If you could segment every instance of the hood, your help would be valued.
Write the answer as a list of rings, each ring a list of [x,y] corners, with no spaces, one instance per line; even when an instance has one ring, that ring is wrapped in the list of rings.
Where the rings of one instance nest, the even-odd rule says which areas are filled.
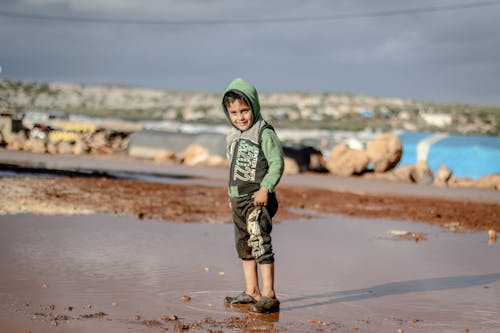
[[[260,108],[260,104],[257,91],[253,85],[241,78],[236,78],[230,83],[224,93],[224,95],[230,91],[234,91],[238,93],[243,94],[251,104],[250,106],[253,114],[253,125],[257,121],[261,119]],[[227,109],[222,101],[222,106],[225,114],[231,125],[232,124]]]

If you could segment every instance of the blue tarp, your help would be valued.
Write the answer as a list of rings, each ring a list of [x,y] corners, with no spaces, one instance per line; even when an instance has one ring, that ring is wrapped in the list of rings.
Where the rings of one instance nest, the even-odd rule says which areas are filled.
[[[473,136],[465,135],[450,135],[431,145],[427,156],[427,163],[434,173],[443,163],[452,170],[455,177],[469,177],[476,179],[489,174],[496,173],[500,173],[500,137]],[[403,146],[403,154],[398,166],[402,166],[408,164],[416,163],[417,159],[417,144],[434,133],[414,133],[406,132],[399,135],[401,141]]]

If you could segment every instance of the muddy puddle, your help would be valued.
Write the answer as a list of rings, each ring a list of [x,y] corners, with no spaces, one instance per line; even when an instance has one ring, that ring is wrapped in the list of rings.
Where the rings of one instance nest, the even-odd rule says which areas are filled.
[[[276,267],[277,292],[281,302],[281,312],[277,315],[250,315],[245,309],[223,307],[223,296],[239,293],[244,287],[240,263],[234,252],[232,225],[225,224],[169,223],[106,215],[69,216],[0,215],[0,331],[33,332],[158,332],[162,331],[229,332],[281,331],[285,332],[399,332],[492,332],[500,329],[500,244],[489,244],[484,233],[453,233],[446,229],[424,224],[396,221],[335,217],[283,222],[274,226],[273,239],[277,260]],[[425,235],[426,240],[392,239],[386,232],[395,228]],[[188,296],[189,301],[180,300],[181,296]]]

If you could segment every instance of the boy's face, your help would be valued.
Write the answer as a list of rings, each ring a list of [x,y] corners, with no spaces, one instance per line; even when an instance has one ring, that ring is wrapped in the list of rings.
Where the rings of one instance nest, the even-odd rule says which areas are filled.
[[[226,106],[228,112],[231,120],[232,124],[241,131],[245,131],[249,129],[253,124],[253,114],[251,109],[245,101],[236,98],[233,102]]]

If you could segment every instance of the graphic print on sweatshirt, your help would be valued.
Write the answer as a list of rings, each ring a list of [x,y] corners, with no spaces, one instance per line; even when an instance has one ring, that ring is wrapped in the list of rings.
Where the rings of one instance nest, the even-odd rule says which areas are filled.
[[[233,172],[233,180],[239,180],[247,182],[254,182],[256,178],[256,170],[259,154],[259,148],[254,145],[250,144],[246,140],[241,140],[237,148],[234,167]]]

